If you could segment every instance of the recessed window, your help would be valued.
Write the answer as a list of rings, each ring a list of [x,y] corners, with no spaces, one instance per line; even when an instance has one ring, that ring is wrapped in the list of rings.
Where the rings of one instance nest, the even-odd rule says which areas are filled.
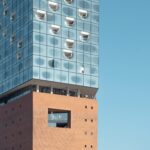
[[[71,126],[71,112],[67,110],[50,109],[48,109],[48,126],[51,127],[66,128],[70,128]]]
[[[58,3],[52,2],[49,1],[48,4],[49,4],[49,8],[54,11],[56,11],[60,8],[59,7]]]
[[[23,41],[19,41],[17,45],[18,48],[22,48],[23,46]]]
[[[78,12],[79,12],[79,16],[83,19],[86,19],[88,16],[88,12],[85,10],[79,9]]]
[[[70,17],[66,17],[65,25],[66,24],[68,26],[73,26],[74,25],[75,19]]]
[[[5,136],[5,140],[7,140],[7,136]]]
[[[51,25],[51,33],[55,34],[59,34],[58,33],[60,30],[60,26],[56,25]]]
[[[22,53],[21,52],[17,52],[16,55],[16,59],[19,60],[21,59],[22,55]]]
[[[20,143],[19,148],[22,148],[22,145]]]
[[[73,0],[63,0],[68,4],[72,4],[73,2]]]
[[[39,89],[40,92],[46,93],[50,93],[51,92],[51,88],[49,87],[40,86]]]
[[[74,44],[74,40],[68,39],[66,39],[65,46],[66,44],[66,48],[73,48]]]
[[[16,39],[16,34],[13,34],[10,39],[10,42],[14,42]]]
[[[46,12],[41,10],[37,10],[36,13],[36,18],[40,20],[45,20],[46,16]]]
[[[22,132],[20,131],[17,133],[20,135],[22,135]]]
[[[6,6],[7,5],[7,1],[5,0],[3,0],[3,6]]]
[[[3,15],[6,16],[7,16],[9,12],[7,7],[5,10],[4,8]]]
[[[67,91],[68,90],[64,89],[53,88],[53,93],[56,94],[63,95],[67,95]]]
[[[80,39],[83,41],[87,41],[89,38],[90,33],[82,31],[80,33]]]
[[[70,50],[63,50],[64,54],[66,58],[71,59],[73,56],[73,52]]]
[[[22,120],[22,118],[19,118],[19,122],[23,121]]]

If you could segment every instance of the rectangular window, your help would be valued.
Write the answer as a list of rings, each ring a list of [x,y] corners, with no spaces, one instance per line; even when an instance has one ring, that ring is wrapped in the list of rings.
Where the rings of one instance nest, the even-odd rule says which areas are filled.
[[[67,110],[51,109],[49,107],[48,112],[48,126],[51,127],[66,128],[71,128],[71,112]]]

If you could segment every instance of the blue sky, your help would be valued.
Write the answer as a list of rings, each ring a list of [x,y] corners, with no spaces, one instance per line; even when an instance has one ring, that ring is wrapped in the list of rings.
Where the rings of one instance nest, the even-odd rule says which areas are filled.
[[[100,23],[100,88],[98,93],[99,109],[99,150],[150,150],[150,0],[101,0],[100,5],[101,12]]]

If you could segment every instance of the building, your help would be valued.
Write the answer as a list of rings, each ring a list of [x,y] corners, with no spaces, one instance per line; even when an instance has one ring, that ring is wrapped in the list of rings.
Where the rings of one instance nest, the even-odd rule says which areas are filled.
[[[47,150],[73,150],[92,149],[97,150],[97,102],[95,98],[98,88],[98,82],[99,76],[98,72],[99,54],[99,0],[12,0],[0,0],[0,136],[0,150],[38,150],[42,149]]]

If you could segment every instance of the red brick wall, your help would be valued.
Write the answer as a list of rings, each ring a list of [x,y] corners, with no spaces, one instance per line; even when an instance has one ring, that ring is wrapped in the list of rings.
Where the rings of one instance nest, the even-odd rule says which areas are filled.
[[[3,106],[0,106],[0,150],[31,150],[32,148],[32,95],[27,95],[18,100],[15,100],[15,101]]]
[[[54,95],[39,93],[34,93],[33,96],[33,150],[40,150],[44,148],[44,150],[83,150],[90,149],[97,150],[97,102],[96,100],[92,100],[74,97],[62,96],[58,95]],[[48,127],[48,108],[67,110],[71,110],[71,128],[60,128]]]

